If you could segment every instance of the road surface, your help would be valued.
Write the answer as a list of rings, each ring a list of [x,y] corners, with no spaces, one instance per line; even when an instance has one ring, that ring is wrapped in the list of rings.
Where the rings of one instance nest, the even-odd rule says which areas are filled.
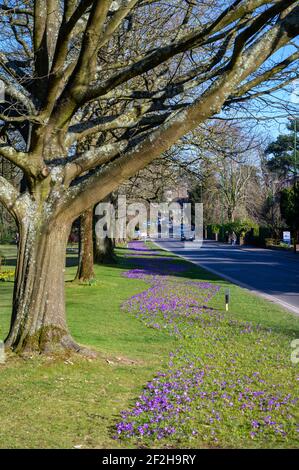
[[[190,241],[185,247],[183,242],[171,240],[159,240],[158,243],[160,247],[171,251],[233,282],[256,292],[282,305],[295,313],[299,314],[299,254],[288,253],[281,251],[262,249],[251,247],[241,247],[228,245],[211,241],[204,241],[202,248],[194,249],[195,246]]]

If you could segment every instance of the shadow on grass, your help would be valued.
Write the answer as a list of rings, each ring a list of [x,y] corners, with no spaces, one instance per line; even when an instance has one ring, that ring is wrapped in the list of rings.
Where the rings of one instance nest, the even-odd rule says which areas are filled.
[[[298,324],[291,314],[282,314],[280,319],[280,313],[276,311],[274,317],[262,314],[268,312],[274,307],[270,303],[251,294],[212,273],[181,258],[167,251],[156,247],[150,247],[143,250],[134,248],[116,247],[116,257],[114,263],[104,263],[99,266],[119,269],[123,270],[138,269],[142,270],[144,274],[151,275],[169,276],[199,281],[216,283],[221,287],[231,287],[234,291],[234,299],[235,305],[234,310],[243,316],[245,321],[253,321],[253,323],[258,324],[266,330],[270,328],[274,331],[292,338],[299,337],[299,329]],[[67,254],[66,259],[66,267],[76,267],[78,262],[78,254]],[[16,266],[16,257],[6,258],[6,265]],[[262,313],[256,315],[250,313],[256,309]],[[221,307],[216,306],[215,308],[221,309]],[[7,281],[10,285],[12,282]]]

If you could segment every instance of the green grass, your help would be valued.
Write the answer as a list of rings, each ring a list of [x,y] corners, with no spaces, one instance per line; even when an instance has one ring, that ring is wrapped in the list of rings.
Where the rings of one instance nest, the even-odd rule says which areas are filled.
[[[35,357],[23,359],[11,356],[5,365],[0,365],[0,448],[68,448],[76,446],[91,448],[133,447],[141,443],[116,441],[112,439],[114,426],[119,418],[119,412],[130,407],[142,389],[143,385],[155,375],[156,371],[166,366],[170,352],[176,348],[177,340],[163,332],[147,328],[132,315],[120,312],[120,306],[125,299],[148,288],[148,284],[143,281],[124,278],[121,274],[124,268],[123,249],[118,251],[120,263],[116,266],[96,266],[97,283],[91,286],[66,283],[67,317],[72,334],[79,343],[89,345],[101,352],[100,359],[90,360],[76,357],[54,358]],[[184,347],[197,353],[215,353],[220,359],[224,348],[232,347],[232,353],[237,349],[241,354],[240,373],[254,370],[262,360],[264,373],[268,373],[274,382],[283,383],[285,389],[294,394],[293,379],[299,368],[290,362],[291,350],[290,341],[299,335],[299,319],[280,307],[250,293],[188,263],[188,271],[179,276],[200,280],[207,280],[221,286],[221,290],[211,301],[209,306],[224,312],[224,288],[231,287],[231,300],[229,318],[250,322],[272,331],[258,336],[232,336],[233,331],[223,335],[223,342],[214,343],[203,340],[201,344],[192,341],[184,343]],[[187,436],[179,441],[182,447],[208,447],[214,445],[222,447],[254,447],[255,443],[239,435],[243,427],[224,413],[225,430],[220,432],[218,444],[213,444],[202,435],[190,441]],[[0,287],[0,327],[4,336],[8,329],[13,283],[1,282]],[[0,246],[0,250],[10,259],[15,255],[15,246]],[[291,447],[296,444],[294,440],[286,442],[277,440],[276,444],[270,440],[269,446]],[[66,269],[66,281],[72,279],[75,273],[75,266]],[[198,411],[198,420],[204,420],[205,409]],[[221,373],[221,360],[214,364]],[[229,366],[223,359],[222,368],[229,370]],[[258,339],[262,339],[262,343],[251,344]],[[179,445],[172,441],[163,445]],[[197,419],[196,413],[192,419]]]
[[[210,306],[220,311],[225,311],[225,289],[230,288],[230,300],[229,311],[232,316],[237,319],[253,322],[255,324],[262,324],[264,327],[269,328],[289,336],[294,340],[294,337],[299,338],[299,317],[291,313],[279,305],[264,299],[254,294],[247,290],[229,282],[224,279],[193,264],[188,262],[189,268],[187,273],[183,273],[182,276],[188,276],[188,278],[193,279],[211,282],[221,287],[220,291],[210,302]],[[160,251],[155,244],[151,243],[149,245],[151,249],[166,256],[171,256],[171,253],[164,251]]]
[[[142,291],[146,286],[145,282],[126,279],[121,276],[124,266],[96,266],[97,285],[91,286],[81,286],[66,282],[67,314],[68,321],[73,337],[80,343],[89,345],[101,352],[101,357],[97,360],[90,360],[73,357],[62,360],[42,358],[22,359],[10,357],[5,365],[0,365],[0,448],[68,448],[78,445],[85,447],[109,448],[120,446],[112,438],[111,429],[119,413],[140,391],[143,385],[165,361],[174,340],[154,330],[148,330],[131,316],[120,312],[120,306],[123,301],[135,293]],[[0,282],[0,322],[3,338],[8,329],[13,284],[8,282]],[[67,280],[74,277],[75,267],[67,268]],[[1,251],[11,251],[11,247],[2,247]]]

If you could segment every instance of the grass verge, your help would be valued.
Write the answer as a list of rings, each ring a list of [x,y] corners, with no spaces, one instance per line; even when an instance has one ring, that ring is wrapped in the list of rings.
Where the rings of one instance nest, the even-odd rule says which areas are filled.
[[[278,433],[265,434],[266,438],[251,436],[253,431],[238,413],[238,402],[233,398],[232,406],[226,403],[226,397],[216,404],[222,407],[221,424],[210,422],[214,402],[201,400],[203,405],[198,408],[192,408],[191,418],[182,428],[184,432],[178,438],[159,441],[143,439],[113,440],[115,425],[122,409],[133,409],[136,398],[142,390],[145,383],[153,378],[158,370],[166,370],[170,351],[176,350],[180,340],[163,329],[147,328],[131,313],[121,312],[120,307],[125,300],[149,288],[145,280],[124,278],[121,273],[128,268],[128,261],[123,258],[127,250],[119,250],[118,264],[114,266],[96,266],[97,283],[91,286],[66,283],[67,311],[68,323],[75,339],[79,342],[93,347],[101,352],[101,358],[93,361],[76,357],[52,358],[33,357],[26,360],[11,356],[5,365],[0,366],[0,417],[1,421],[0,448],[68,448],[72,447],[99,448],[148,446],[213,447],[295,447],[298,443],[294,434],[287,438]],[[214,371],[207,384],[207,392],[222,390],[227,374],[237,370],[238,378],[244,387],[244,376],[250,377],[258,368],[262,380],[266,379],[273,388],[294,395],[298,367],[290,362],[291,340],[299,336],[299,320],[280,307],[254,295],[189,263],[180,260],[176,262],[186,264],[186,271],[176,274],[178,281],[191,280],[207,281],[220,286],[220,290],[208,303],[208,307],[224,314],[224,289],[229,286],[231,290],[230,312],[225,318],[226,323],[213,330],[213,335],[209,337],[204,332],[201,338],[189,336],[180,345],[182,352],[202,358],[201,367],[210,366]],[[0,322],[3,337],[8,328],[13,283],[1,282],[0,287]],[[249,322],[253,325],[249,334],[241,334],[234,321]],[[66,274],[68,281],[74,276],[75,267],[69,267]],[[174,358],[174,367],[179,368],[184,366],[180,357]],[[291,415],[284,418],[293,425],[294,418],[293,410]],[[238,354],[238,365],[234,365],[234,354]],[[13,258],[13,249],[9,247],[9,259]],[[155,255],[170,256],[156,250]],[[132,267],[136,258],[132,257],[130,261]],[[6,247],[1,247],[5,253]]]

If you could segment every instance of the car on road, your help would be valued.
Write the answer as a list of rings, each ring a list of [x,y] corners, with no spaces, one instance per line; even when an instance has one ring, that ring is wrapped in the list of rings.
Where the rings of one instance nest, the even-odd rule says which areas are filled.
[[[186,229],[182,228],[181,233],[181,241],[194,241],[195,238],[195,234],[194,227],[191,227],[191,229]]]

